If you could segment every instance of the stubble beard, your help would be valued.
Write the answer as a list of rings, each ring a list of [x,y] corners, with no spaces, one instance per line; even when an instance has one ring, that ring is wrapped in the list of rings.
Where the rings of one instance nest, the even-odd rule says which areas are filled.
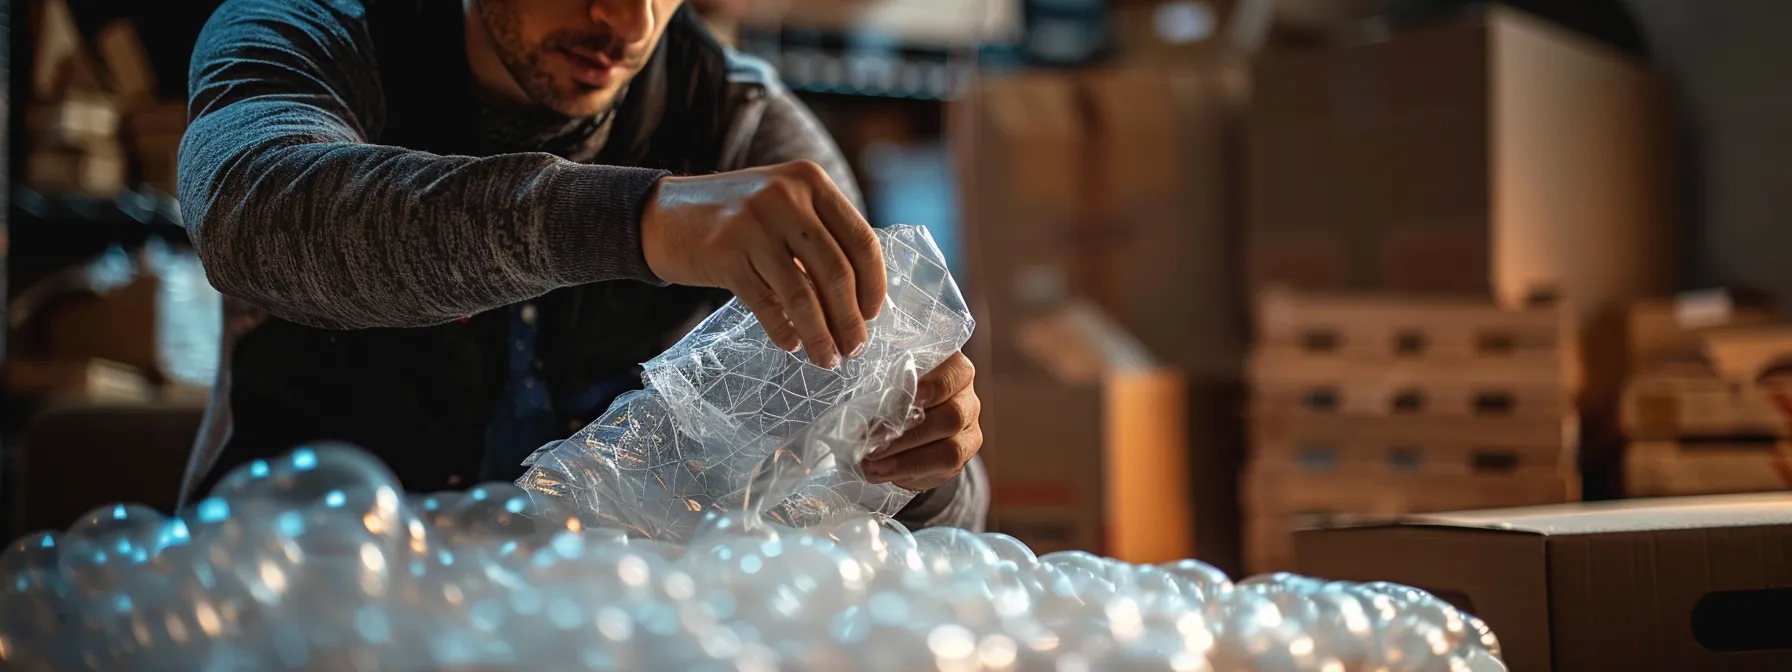
[[[569,117],[597,116],[606,112],[614,104],[612,99],[601,100],[594,109],[583,109],[588,106],[580,96],[563,95],[552,74],[543,67],[542,48],[530,48],[522,39],[517,0],[478,0],[483,23],[500,61],[527,97],[536,104]]]

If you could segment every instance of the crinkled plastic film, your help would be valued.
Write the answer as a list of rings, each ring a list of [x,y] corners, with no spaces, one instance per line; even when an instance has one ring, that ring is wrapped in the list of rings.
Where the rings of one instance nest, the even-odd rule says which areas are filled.
[[[682,542],[708,511],[741,511],[800,528],[836,515],[856,512],[895,513],[916,494],[890,484],[868,484],[858,466],[863,458],[920,418],[914,399],[918,377],[943,362],[966,343],[975,324],[939,250],[924,227],[898,226],[877,231],[885,259],[889,295],[880,314],[870,322],[866,351],[831,370],[812,365],[805,353],[789,353],[774,345],[751,312],[737,300],[729,302],[666,352],[645,364],[645,388],[619,398],[602,417],[567,440],[545,447],[530,457],[519,487],[553,498],[601,524],[651,538]]]

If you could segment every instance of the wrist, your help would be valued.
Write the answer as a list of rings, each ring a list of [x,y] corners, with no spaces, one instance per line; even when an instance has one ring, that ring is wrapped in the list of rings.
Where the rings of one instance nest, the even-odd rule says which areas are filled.
[[[667,249],[664,238],[666,234],[664,223],[665,214],[660,205],[663,189],[668,181],[674,179],[669,176],[662,176],[650,187],[643,200],[638,215],[638,236],[642,257],[649,273],[661,282],[665,282],[667,261],[664,257]]]

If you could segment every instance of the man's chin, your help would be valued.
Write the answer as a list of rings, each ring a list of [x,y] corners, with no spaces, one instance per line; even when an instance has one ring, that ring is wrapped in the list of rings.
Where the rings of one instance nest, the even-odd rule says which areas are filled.
[[[617,94],[616,90],[588,91],[566,92],[546,107],[567,117],[576,118],[597,116],[607,111],[614,105]]]

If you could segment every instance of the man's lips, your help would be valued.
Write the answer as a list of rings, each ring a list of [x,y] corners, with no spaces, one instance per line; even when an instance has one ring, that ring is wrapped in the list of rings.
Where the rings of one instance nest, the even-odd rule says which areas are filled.
[[[616,62],[595,53],[571,48],[561,48],[557,50],[568,62],[571,67],[573,80],[595,88],[605,88],[616,79],[618,67]]]

